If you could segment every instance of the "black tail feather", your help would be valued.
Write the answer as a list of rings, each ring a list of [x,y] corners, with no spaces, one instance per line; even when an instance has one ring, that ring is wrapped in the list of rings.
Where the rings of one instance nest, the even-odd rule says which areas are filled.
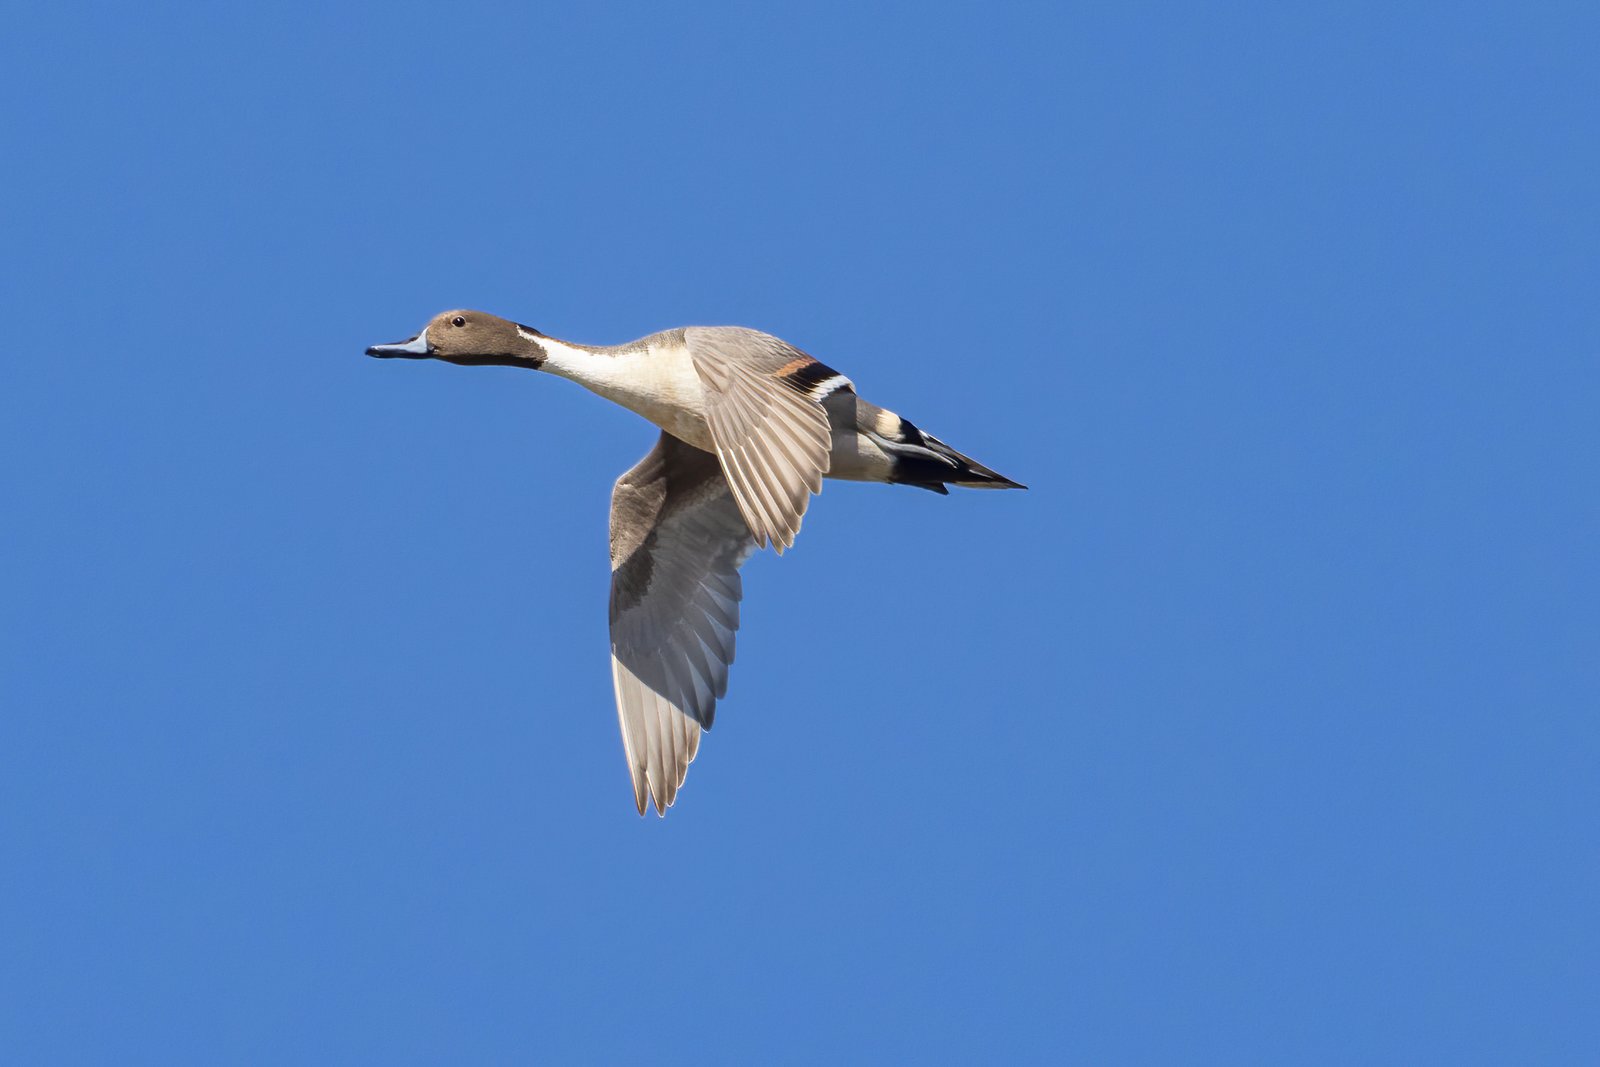
[[[892,481],[948,495],[947,484],[969,488],[1010,488],[1027,489],[1025,485],[1005,477],[952,448],[937,438],[920,430],[901,418],[902,448],[896,450]]]

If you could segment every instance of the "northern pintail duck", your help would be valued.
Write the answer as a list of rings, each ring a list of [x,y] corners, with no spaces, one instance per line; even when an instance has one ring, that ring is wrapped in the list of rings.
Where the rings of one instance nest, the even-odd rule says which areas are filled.
[[[761,331],[737,327],[691,327],[660,332],[620,346],[590,346],[558,340],[521,324],[475,310],[442,312],[411,340],[367,348],[368,356],[521,367],[560,374],[646,418],[663,431],[652,450],[614,484],[610,515],[612,671],[621,732],[638,811],[643,815],[649,795],[659,815],[672,805],[727,684],[743,593],[738,568],[758,548],[771,544],[780,553],[793,544],[809,501],[825,477],[909,485],[945,494],[949,485],[978,488],[1025,488],[956,451],[906,420],[858,398],[850,380],[794,346]]]

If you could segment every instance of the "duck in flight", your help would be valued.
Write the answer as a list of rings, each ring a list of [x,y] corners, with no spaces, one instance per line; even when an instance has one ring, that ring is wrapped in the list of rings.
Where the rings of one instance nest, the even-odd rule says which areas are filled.
[[[444,311],[408,341],[369,347],[368,356],[521,367],[558,374],[644,417],[663,431],[652,450],[614,484],[610,518],[612,671],[621,732],[638,812],[643,815],[649,798],[660,816],[672,804],[727,686],[742,593],[739,567],[757,549],[771,544],[779,554],[794,543],[811,495],[820,491],[823,477],[910,485],[945,494],[949,485],[974,488],[1026,488],[965,456],[897,415],[858,398],[849,379],[775,336],[742,327],[690,327],[661,332],[619,346],[589,346],[555,339],[529,327],[477,310]]]

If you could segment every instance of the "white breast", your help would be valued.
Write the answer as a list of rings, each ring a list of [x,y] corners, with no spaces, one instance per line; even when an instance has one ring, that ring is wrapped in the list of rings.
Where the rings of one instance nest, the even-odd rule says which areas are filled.
[[[709,451],[714,447],[704,415],[704,388],[686,348],[668,338],[656,339],[622,351],[588,350],[548,338],[539,339],[549,356],[543,369],[575,381],[599,395],[633,411],[679,439]]]

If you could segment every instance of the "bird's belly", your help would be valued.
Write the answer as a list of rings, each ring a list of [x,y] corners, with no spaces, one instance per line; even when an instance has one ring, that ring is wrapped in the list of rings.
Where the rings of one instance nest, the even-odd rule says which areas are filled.
[[[663,419],[647,416],[665,431],[680,440],[704,451],[715,453],[715,445],[706,420],[697,413],[691,413],[681,410],[670,412],[663,412]]]

